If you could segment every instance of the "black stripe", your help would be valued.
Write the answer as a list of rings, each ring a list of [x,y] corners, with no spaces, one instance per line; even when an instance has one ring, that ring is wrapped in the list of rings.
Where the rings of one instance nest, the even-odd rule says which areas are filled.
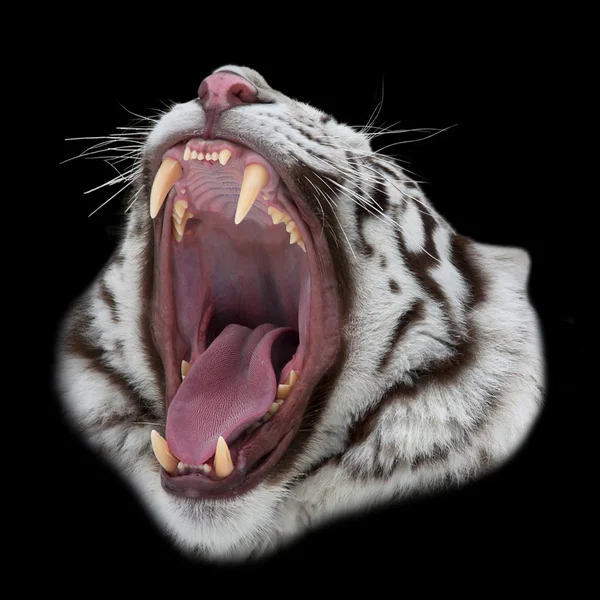
[[[116,299],[112,291],[108,287],[105,281],[102,279],[100,283],[100,294],[101,298],[108,307],[113,321],[118,322],[119,320],[119,315],[117,309],[117,304]]]
[[[389,206],[389,196],[386,190],[385,183],[382,178],[378,178],[376,183],[373,186],[372,192],[371,196],[374,201],[380,208],[383,213],[387,213]]]
[[[450,240],[450,259],[453,264],[461,274],[469,290],[469,299],[466,308],[467,312],[487,299],[487,279],[485,275],[475,262],[473,244],[472,240],[460,235],[453,233]]]
[[[411,326],[415,323],[423,319],[425,313],[423,301],[419,299],[412,304],[407,311],[402,314],[398,319],[395,326],[386,350],[380,360],[377,370],[381,373],[390,361],[397,346]]]

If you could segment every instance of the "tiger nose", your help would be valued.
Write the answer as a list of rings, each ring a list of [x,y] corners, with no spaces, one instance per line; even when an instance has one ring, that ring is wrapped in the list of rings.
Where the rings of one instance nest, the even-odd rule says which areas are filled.
[[[206,111],[212,111],[219,113],[239,105],[255,103],[257,100],[257,90],[252,84],[242,77],[233,73],[225,72],[220,72],[211,75],[204,79],[199,87],[198,94],[200,102]]]

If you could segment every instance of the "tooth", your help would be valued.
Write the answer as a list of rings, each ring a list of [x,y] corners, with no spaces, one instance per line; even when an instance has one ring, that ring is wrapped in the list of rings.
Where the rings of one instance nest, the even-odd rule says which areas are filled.
[[[186,147],[183,158],[184,158],[185,162],[186,161],[190,159],[191,152],[189,147]]]
[[[283,212],[285,213],[282,213],[282,221],[287,225],[291,220],[291,216],[287,213]]]
[[[174,212],[172,215],[172,217],[173,221],[180,224],[181,222],[182,224],[183,219],[180,217]]]
[[[198,156],[198,152],[195,150],[193,150],[191,154],[191,158],[195,160]]]
[[[167,442],[157,431],[153,430],[151,432],[151,444],[156,457],[161,466],[170,474],[175,473],[179,462],[177,458],[170,452]]]
[[[206,162],[211,160],[211,154],[209,153],[207,153],[205,157]]]
[[[175,229],[180,236],[184,236],[183,235],[185,231],[185,227],[186,221],[182,221],[181,223],[176,222],[178,221],[173,220],[173,225]]]
[[[294,221],[292,220],[291,220],[287,223],[286,227],[286,231],[289,233],[290,233],[295,229],[297,229],[297,227]]]
[[[190,363],[184,360],[182,360],[181,367],[181,376],[183,380],[188,373],[191,367]]]
[[[216,450],[214,457],[214,465],[216,476],[222,479],[230,475],[234,468],[231,458],[229,449],[226,442],[222,436],[220,436],[217,441]]]
[[[188,207],[188,202],[183,199],[179,199],[175,202],[174,206],[174,210],[181,219],[185,213],[185,212]]]
[[[207,464],[203,464],[202,466],[204,473],[208,474],[211,470],[211,466]]]
[[[280,406],[280,404],[273,402],[271,406],[268,411],[269,416],[270,415],[273,415],[279,410]]]
[[[219,161],[222,166],[226,165],[231,156],[231,151],[227,149],[222,149],[224,150],[221,150],[218,156]]]
[[[183,238],[181,234],[179,234],[179,232],[174,229],[173,232],[173,234],[177,242],[181,242]]]
[[[204,159],[204,154],[202,153],[198,153],[197,157],[198,158],[196,159],[200,161]]]
[[[180,164],[177,160],[170,158],[166,158],[162,163],[155,177],[151,191],[150,202],[150,212],[151,218],[155,218],[163,204],[166,197],[172,187],[183,175],[183,170]]]
[[[286,379],[285,384],[288,384],[292,389],[298,379],[298,377],[297,373],[293,370],[291,370]]]
[[[234,220],[235,224],[241,223],[253,205],[258,195],[268,182],[269,178],[267,170],[261,164],[255,163],[247,166],[245,169],[235,216]]]
[[[273,224],[277,224],[281,222],[281,220],[283,213],[276,208],[272,206],[269,206],[267,210],[268,214],[272,217],[273,223]]]
[[[266,422],[267,421],[271,418],[271,414],[267,413],[260,418],[260,422],[261,424]]]
[[[302,249],[306,254],[306,248],[304,243],[303,240],[298,240],[297,243]]]
[[[216,151],[212,153],[212,159],[213,161],[217,161],[219,157],[219,153],[217,153]]]
[[[287,384],[280,384],[277,388],[276,398],[279,399],[286,399],[289,395],[291,391],[291,386]]]
[[[290,235],[290,244],[293,244],[298,242],[302,240],[302,237],[298,229],[294,229]]]

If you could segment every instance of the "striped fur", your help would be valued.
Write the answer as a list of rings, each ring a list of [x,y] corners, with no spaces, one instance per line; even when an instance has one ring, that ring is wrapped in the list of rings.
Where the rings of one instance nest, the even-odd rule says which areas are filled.
[[[461,484],[499,465],[520,446],[536,418],[543,399],[544,369],[538,320],[526,296],[530,260],[524,250],[480,244],[461,236],[432,208],[419,187],[392,160],[371,151],[368,136],[336,122],[334,118],[271,89],[260,75],[250,69],[228,66],[257,85],[261,102],[223,112],[216,134],[254,147],[274,164],[288,185],[302,193],[322,221],[333,258],[343,305],[343,345],[338,360],[315,389],[299,432],[289,450],[265,481],[243,496],[230,501],[197,501],[171,496],[161,488],[158,466],[150,448],[150,430],[165,428],[164,373],[150,332],[153,268],[153,235],[147,208],[151,180],[161,156],[178,135],[203,129],[204,114],[197,100],[175,106],[162,117],[145,141],[141,174],[135,182],[137,199],[128,214],[125,232],[112,259],[66,316],[58,346],[57,385],[71,421],[84,439],[131,483],[167,536],[190,556],[232,560],[270,552],[328,519],[423,492]]]

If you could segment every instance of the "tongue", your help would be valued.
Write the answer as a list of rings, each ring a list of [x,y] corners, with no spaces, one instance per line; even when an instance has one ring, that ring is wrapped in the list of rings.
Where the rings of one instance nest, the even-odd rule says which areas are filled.
[[[281,370],[291,358],[298,344],[297,332],[293,329],[265,323],[253,330],[237,324],[227,326],[208,348],[193,364],[170,404],[167,415],[166,437],[171,452],[185,464],[201,464],[214,455],[219,436],[223,436],[229,444],[249,425],[262,417],[270,407],[276,396],[277,378]]]

